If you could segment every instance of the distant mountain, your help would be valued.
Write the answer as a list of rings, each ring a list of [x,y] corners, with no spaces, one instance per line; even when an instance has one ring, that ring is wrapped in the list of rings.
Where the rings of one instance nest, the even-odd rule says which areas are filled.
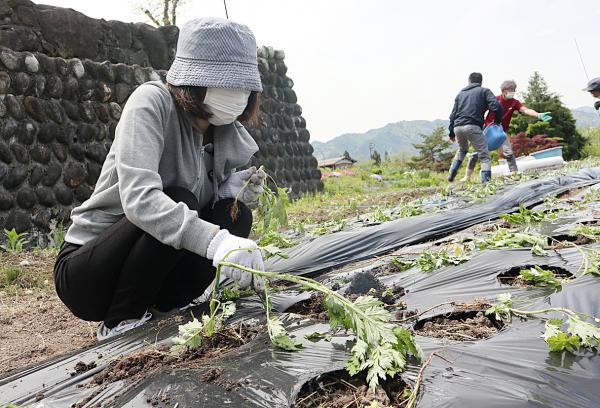
[[[364,133],[351,133],[343,134],[327,142],[311,141],[314,151],[314,156],[319,160],[341,156],[346,149],[354,159],[361,161],[369,159],[369,148],[370,144],[383,156],[386,151],[390,154],[397,155],[404,152],[410,155],[417,153],[412,144],[421,142],[421,134],[429,134],[438,126],[448,127],[448,120],[437,120],[431,121],[422,120],[402,121],[388,124],[381,128],[370,130]],[[581,107],[572,110],[578,128],[600,127],[600,117],[594,107]]]
[[[573,115],[577,122],[577,127],[583,129],[596,127],[600,127],[600,114],[592,106],[586,106],[573,109],[572,110]]]
[[[411,144],[421,142],[421,134],[429,134],[438,126],[448,127],[448,121],[444,120],[436,120],[432,121],[420,120],[404,121],[388,124],[382,128],[369,130],[365,133],[350,133],[341,135],[325,143],[317,141],[312,142],[315,157],[320,160],[340,156],[341,156],[346,149],[355,160],[365,160],[369,158],[369,145],[372,143],[375,149],[383,156],[386,151],[391,154],[398,154],[405,152],[413,155],[416,151]]]

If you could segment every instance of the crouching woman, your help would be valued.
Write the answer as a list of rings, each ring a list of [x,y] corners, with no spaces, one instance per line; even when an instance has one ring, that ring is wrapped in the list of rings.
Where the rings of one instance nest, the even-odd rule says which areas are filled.
[[[255,35],[245,26],[228,20],[205,18],[190,21],[180,31],[176,57],[167,75],[167,82],[156,81],[143,84],[132,93],[124,108],[113,143],[91,197],[71,212],[72,224],[68,230],[54,268],[55,286],[60,299],[80,319],[99,322],[98,339],[108,338],[140,325],[151,318],[151,310],[165,311],[184,306],[203,293],[214,279],[216,266],[231,251],[241,247],[252,250],[231,252],[227,260],[244,266],[263,270],[263,261],[255,243],[248,239],[252,222],[252,212],[242,203],[254,201],[262,191],[265,173],[253,167],[236,173],[235,168],[244,167],[259,147],[239,121],[249,121],[256,115],[262,86],[257,67]],[[262,280],[238,269],[223,268],[223,274],[235,280],[242,288],[252,285],[261,290]],[[230,217],[230,207],[239,191],[240,211],[235,220]]]

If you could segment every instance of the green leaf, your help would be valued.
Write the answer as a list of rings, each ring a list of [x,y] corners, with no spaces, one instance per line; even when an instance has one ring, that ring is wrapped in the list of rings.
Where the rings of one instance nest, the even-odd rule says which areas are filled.
[[[568,320],[568,333],[579,338],[581,346],[588,347],[598,347],[600,340],[600,329],[592,324],[570,316]]]
[[[281,321],[275,316],[270,316],[267,322],[269,335],[273,344],[278,347],[284,350],[291,351],[296,351],[302,347],[302,345],[300,342],[296,341],[289,336]]]
[[[566,350],[571,352],[578,348],[580,344],[580,338],[576,336],[569,336],[565,333],[559,330],[555,335],[551,336],[546,340],[549,346],[550,351],[559,351]]]
[[[281,249],[274,245],[269,245],[265,246],[261,246],[260,249],[265,260],[277,256],[281,258],[286,259],[288,258],[288,255],[284,253]]]

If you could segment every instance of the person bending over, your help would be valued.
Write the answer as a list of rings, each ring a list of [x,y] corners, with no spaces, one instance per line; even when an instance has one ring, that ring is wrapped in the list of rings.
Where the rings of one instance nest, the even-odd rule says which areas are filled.
[[[235,197],[246,203],[254,201],[262,191],[266,173],[253,167],[242,171],[235,170],[245,166],[259,147],[239,121],[249,121],[256,116],[262,84],[257,67],[257,53],[254,35],[245,25],[217,18],[201,18],[185,23],[179,34],[176,56],[164,82],[152,81],[139,86],[128,99],[117,127],[115,138],[91,197],[71,212],[72,221],[54,267],[55,288],[59,297],[75,316],[88,321],[100,321],[97,334],[100,340],[139,326],[151,318],[151,310],[164,311],[185,306],[205,291],[215,277],[215,266],[227,256],[227,260],[243,266],[264,270],[263,260],[255,242],[248,239],[252,223],[252,212],[240,202],[239,215],[233,220],[229,211]],[[222,272],[243,287],[252,285],[259,291],[264,283],[251,274],[237,269],[223,268]],[[249,250],[229,252],[241,248]]]

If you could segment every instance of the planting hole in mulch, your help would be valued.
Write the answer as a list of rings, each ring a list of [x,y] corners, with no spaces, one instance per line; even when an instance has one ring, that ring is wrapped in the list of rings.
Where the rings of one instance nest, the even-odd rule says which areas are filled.
[[[344,370],[339,370],[322,375],[304,384],[292,408],[314,408],[318,407],[339,408],[360,408],[372,406],[385,407],[404,407],[410,395],[411,388],[398,377],[381,383],[375,391],[371,391],[366,384],[366,375],[362,373],[352,377]],[[378,405],[373,404],[374,400]]]
[[[200,368],[206,365],[211,358],[222,355],[226,352],[244,345],[266,330],[264,326],[251,326],[241,323],[233,326],[229,326],[216,333],[212,336],[203,338],[200,347],[186,351],[178,356],[171,355],[167,346],[153,347],[148,347],[132,355],[125,356],[111,363],[101,372],[95,375],[92,382],[92,386],[107,384],[120,380],[125,379],[130,383],[136,382],[154,373],[163,369],[192,368]]]
[[[482,310],[471,310],[469,311],[458,311],[421,320],[415,324],[414,328],[417,333],[422,336],[433,337],[457,341],[473,341],[485,339],[492,337],[497,334],[504,325],[501,321],[496,320],[493,315],[486,316]]]
[[[498,280],[503,284],[525,288],[550,286],[554,286],[540,279],[537,283],[533,280],[527,280],[521,275],[521,271],[530,272],[536,274],[536,265],[525,265],[512,268],[505,272],[498,275]],[[551,271],[556,279],[559,281],[571,279],[574,275],[565,269],[560,267],[540,265],[537,265],[537,267],[547,271]]]

